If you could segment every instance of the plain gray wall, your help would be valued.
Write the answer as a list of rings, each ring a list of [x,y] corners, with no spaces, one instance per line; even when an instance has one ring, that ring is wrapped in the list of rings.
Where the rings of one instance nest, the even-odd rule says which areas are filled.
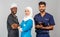
[[[19,22],[21,22],[24,16],[24,8],[28,6],[32,7],[33,11],[33,15],[34,14],[33,16],[38,13],[39,12],[38,7],[38,3],[41,1],[45,1],[47,3],[47,7],[46,12],[47,12],[53,15],[55,20],[56,25],[55,26],[53,31],[50,31],[50,36],[53,37],[60,37],[60,28],[59,30],[60,23],[59,25],[60,20],[58,19],[60,19],[59,14],[60,10],[60,6],[59,2],[60,4],[59,0],[0,0],[0,37],[7,37],[7,23],[6,23],[8,15],[10,14],[10,9],[9,8],[12,3],[17,3],[18,7],[18,11],[17,16],[18,16]],[[33,29],[32,33],[33,31],[32,36],[35,37],[36,35],[36,34]]]

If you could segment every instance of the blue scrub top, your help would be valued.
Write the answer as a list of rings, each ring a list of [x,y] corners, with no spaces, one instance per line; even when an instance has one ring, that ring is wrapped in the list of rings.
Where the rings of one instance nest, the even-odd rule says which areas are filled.
[[[21,25],[20,23],[20,27],[21,27],[23,31],[21,33],[21,37],[32,37],[31,34],[31,30],[33,25],[33,21],[30,19],[26,21],[22,20]]]
[[[45,14],[43,18],[40,13],[34,16],[36,17],[34,17],[35,25],[36,25],[41,22],[44,22],[44,25],[47,26],[51,25],[55,25],[54,19],[52,15],[48,13]],[[49,33],[49,30],[37,29],[36,28],[36,32],[39,33]]]

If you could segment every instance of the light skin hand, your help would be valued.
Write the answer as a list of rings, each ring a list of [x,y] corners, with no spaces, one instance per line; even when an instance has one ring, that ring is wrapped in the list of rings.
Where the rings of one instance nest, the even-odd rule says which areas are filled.
[[[20,29],[20,26],[18,26],[18,29]]]

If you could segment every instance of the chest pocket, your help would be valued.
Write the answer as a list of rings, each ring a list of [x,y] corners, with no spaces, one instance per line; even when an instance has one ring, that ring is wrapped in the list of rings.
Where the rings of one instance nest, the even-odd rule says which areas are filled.
[[[37,17],[36,20],[38,22],[42,22],[42,18],[41,17]]]
[[[44,20],[48,22],[49,20],[49,18],[44,18]]]
[[[44,21],[46,25],[49,25],[49,18],[44,18]]]

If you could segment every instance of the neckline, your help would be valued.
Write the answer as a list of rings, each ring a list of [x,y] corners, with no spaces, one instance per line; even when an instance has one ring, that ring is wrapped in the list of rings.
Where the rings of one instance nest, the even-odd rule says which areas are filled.
[[[47,13],[44,13],[46,14],[42,17],[40,12],[39,14],[42,18],[45,17]]]
[[[18,16],[11,14],[9,15],[12,15],[14,18]]]

